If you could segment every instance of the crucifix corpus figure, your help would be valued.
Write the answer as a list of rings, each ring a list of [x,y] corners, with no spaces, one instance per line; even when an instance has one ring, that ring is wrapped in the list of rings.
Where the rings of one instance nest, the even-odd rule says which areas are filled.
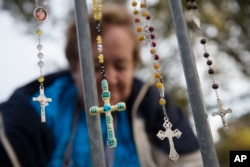
[[[223,105],[221,101],[219,99],[218,102],[217,106],[219,110],[217,112],[213,112],[212,115],[214,116],[219,115],[221,118],[223,124],[223,128],[225,132],[228,132],[228,127],[225,117],[227,113],[232,113],[232,112],[231,108],[225,110],[224,108],[223,110]]]
[[[118,103],[115,105],[111,105],[110,102],[110,94],[108,86],[108,83],[106,79],[103,79],[102,82],[102,99],[104,103],[104,106],[102,107],[94,106],[89,109],[90,114],[94,114],[93,115],[101,113],[105,113],[107,128],[107,133],[108,139],[107,143],[110,148],[115,147],[116,147],[117,143],[117,141],[114,132],[113,118],[111,114],[112,111],[124,111],[126,108],[126,104],[123,102]]]
[[[175,163],[178,160],[179,156],[179,155],[176,151],[174,146],[173,137],[175,137],[179,138],[182,134],[182,132],[177,129],[176,128],[173,132],[171,129],[172,127],[172,123],[167,119],[165,119],[163,126],[165,129],[165,131],[160,130],[157,134],[157,137],[162,140],[165,140],[163,139],[168,138],[169,143],[170,147],[170,149],[169,158],[173,160]]]
[[[40,103],[41,109],[41,122],[46,122],[45,111],[45,107],[50,103],[48,102],[52,102],[52,99],[51,98],[47,98],[44,93],[44,87],[42,86],[40,86],[40,95],[37,97],[33,97],[33,101],[36,101]]]

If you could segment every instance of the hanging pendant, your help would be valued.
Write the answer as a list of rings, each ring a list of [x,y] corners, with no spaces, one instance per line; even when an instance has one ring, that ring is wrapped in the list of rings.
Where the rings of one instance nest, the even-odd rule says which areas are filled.
[[[42,22],[46,20],[48,15],[47,12],[46,8],[43,7],[43,6],[40,6],[36,7],[33,14],[35,18],[38,22]]]
[[[157,134],[156,136],[160,139],[163,140],[166,138],[168,138],[170,149],[169,158],[173,160],[175,163],[178,160],[179,156],[179,155],[176,150],[174,144],[173,139],[174,137],[179,138],[182,134],[182,132],[177,129],[174,130],[174,131],[170,128],[172,128],[172,124],[165,116],[163,126],[165,129],[165,131],[160,130]]]

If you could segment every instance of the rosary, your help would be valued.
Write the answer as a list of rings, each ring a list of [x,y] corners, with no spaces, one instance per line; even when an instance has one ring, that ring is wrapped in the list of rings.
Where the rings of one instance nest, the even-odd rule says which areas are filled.
[[[156,46],[157,48],[157,43],[155,40],[156,37],[154,33],[154,27],[149,25],[149,21],[151,17],[147,9],[147,6],[146,1],[140,3],[140,11],[136,8],[138,4],[136,0],[133,0],[131,4],[134,8],[133,13],[135,17],[134,21],[136,24],[136,30],[139,35],[138,36],[138,40],[141,42],[145,40],[146,38],[149,42],[151,47],[150,52],[153,58],[154,62],[154,63],[153,67],[155,72],[154,77],[156,81],[155,87],[159,90],[160,98],[159,103],[162,107],[163,112],[164,116],[164,121],[163,126],[165,129],[165,131],[160,130],[156,136],[161,140],[165,140],[163,139],[168,138],[170,149],[169,157],[175,162],[179,159],[179,155],[175,149],[174,143],[173,140],[174,137],[179,138],[182,134],[182,132],[177,129],[173,130],[172,129],[172,123],[171,123],[167,114],[166,107],[165,108],[166,103],[165,96],[165,90],[163,76],[162,78],[159,62],[160,57],[157,53]]]
[[[101,67],[100,67],[102,79],[101,83],[102,89],[102,99],[104,103],[103,107],[94,106],[89,109],[90,114],[94,115],[97,114],[101,113],[105,113],[105,116],[107,128],[107,135],[108,139],[107,143],[110,148],[116,147],[117,145],[117,141],[115,136],[114,129],[113,118],[111,114],[112,111],[122,111],[126,110],[126,105],[123,101],[115,105],[111,105],[110,102],[111,94],[109,90],[108,83],[108,81],[105,75],[104,59],[103,48],[101,32],[101,28],[102,10],[102,0],[92,0],[94,16],[93,17],[96,23],[96,30],[97,34],[96,41],[97,45],[98,61],[99,62]]]
[[[39,89],[40,95],[37,97],[33,97],[33,101],[36,101],[40,103],[41,111],[41,122],[46,122],[45,111],[45,107],[49,104],[47,103],[52,102],[52,98],[47,98],[44,93],[44,79],[45,81],[42,71],[42,69],[44,65],[44,63],[42,60],[44,56],[45,55],[41,52],[43,48],[43,47],[40,41],[40,37],[42,33],[42,32],[40,29],[40,24],[47,19],[47,13],[48,15],[47,9],[47,5],[45,4],[39,4],[38,0],[36,2],[36,7],[34,11],[34,16],[37,22],[37,28],[35,32],[38,38],[38,42],[37,47],[38,52],[37,56],[39,60],[38,62],[38,66],[40,70],[40,75],[38,79],[38,81],[40,84]]]
[[[221,118],[223,124],[223,128],[226,133],[228,130],[228,126],[226,122],[225,117],[227,113],[232,113],[232,111],[229,107],[229,109],[225,109],[223,108],[223,104],[219,96],[218,90],[219,86],[215,81],[213,74],[215,73],[214,69],[212,67],[213,62],[212,61],[210,58],[210,55],[207,50],[206,45],[207,41],[204,36],[205,36],[201,26],[198,10],[198,6],[196,5],[195,0],[187,0],[187,7],[190,12],[191,17],[194,23],[195,23],[202,35],[202,40],[201,38],[200,42],[203,46],[204,53],[203,55],[207,60],[208,69],[208,73],[211,77],[212,81],[212,87],[215,91],[217,102],[218,111],[211,114],[214,116],[219,115]]]

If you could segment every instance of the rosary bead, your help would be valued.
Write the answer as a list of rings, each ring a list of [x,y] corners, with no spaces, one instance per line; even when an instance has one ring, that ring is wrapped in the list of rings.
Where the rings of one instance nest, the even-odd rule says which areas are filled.
[[[214,71],[211,67],[208,71],[209,74],[214,74]]]
[[[98,53],[102,53],[103,51],[103,46],[101,44],[97,44],[97,47]]]
[[[133,9],[133,14],[136,15],[140,12],[139,11],[135,9],[134,11]]]
[[[155,31],[154,30],[154,27],[151,26],[147,29],[151,32]]]
[[[38,50],[42,50],[42,48],[43,48],[41,44],[38,44],[37,47]]]
[[[150,14],[149,16],[148,14],[146,17],[147,20],[150,20],[151,18]]]
[[[141,8],[146,8],[146,3],[143,3],[143,1],[140,5]]]
[[[97,21],[96,24],[96,30],[99,35],[101,32],[101,26],[99,21]]]
[[[133,7],[137,6],[137,2],[135,1],[133,1],[132,4]]]
[[[209,53],[205,52],[203,56],[206,58],[210,57],[209,56]]]
[[[219,87],[219,85],[215,83],[212,85],[213,90],[214,89],[218,89]]]
[[[43,76],[40,76],[38,79],[39,84],[40,83],[44,82],[44,80],[45,80]]]
[[[41,59],[41,57],[42,59],[44,55],[43,54],[43,53],[39,52],[37,55],[37,57]]]
[[[135,18],[134,22],[135,20],[135,23],[140,23],[140,18]]]
[[[42,33],[43,32],[39,29],[38,28],[35,32],[37,36],[40,36]]]
[[[153,39],[155,39],[155,34],[150,34],[150,38]]]
[[[42,61],[38,61],[38,65],[40,68],[44,66],[44,62]]]
[[[207,65],[212,65],[213,61],[212,63],[212,60],[208,60],[207,63]]]
[[[154,69],[159,69],[160,67],[158,63],[155,63],[154,65]]]
[[[159,55],[155,54],[154,57],[155,60],[159,60]]]
[[[151,48],[150,51],[151,54],[155,54],[156,53],[156,49],[155,48]]]
[[[140,26],[139,27],[138,26],[136,30],[138,31],[136,32],[142,32],[142,27]]]
[[[157,45],[155,41],[154,40],[151,44],[152,47],[156,47],[156,45]]]
[[[201,41],[201,44],[205,44],[206,43],[206,39],[202,38],[204,39],[201,39],[200,43]]]
[[[141,41],[139,42],[144,41],[145,37],[142,35],[141,34],[138,38],[138,40]]]
[[[157,72],[156,74],[155,72],[155,78],[158,79],[161,77],[161,74]]]
[[[156,86],[158,89],[162,89],[163,85],[161,82],[157,82],[156,85]]]
[[[166,104],[166,100],[163,98],[162,97],[159,101],[159,104],[163,106],[164,105]]]
[[[103,54],[99,54],[98,59],[99,63],[104,63],[104,55]]]
[[[141,14],[143,17],[147,17],[147,15],[148,15],[146,10],[143,10]]]
[[[97,42],[97,44],[102,44],[102,39],[100,35],[99,34],[96,38]]]

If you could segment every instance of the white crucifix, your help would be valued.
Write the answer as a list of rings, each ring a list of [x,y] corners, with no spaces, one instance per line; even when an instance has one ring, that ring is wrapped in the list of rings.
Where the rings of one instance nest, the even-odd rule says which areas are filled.
[[[52,102],[52,99],[51,98],[47,98],[44,93],[44,87],[42,86],[41,85],[39,89],[40,91],[40,95],[37,97],[33,97],[33,101],[36,101],[40,103],[41,111],[41,122],[46,122],[45,111],[45,107],[50,103],[48,102]]]
[[[163,139],[168,138],[169,143],[170,147],[170,149],[169,158],[173,160],[175,163],[178,160],[179,156],[179,155],[176,151],[174,146],[173,137],[180,138],[180,137],[182,134],[182,132],[177,129],[176,128],[173,132],[171,129],[172,127],[172,123],[167,119],[165,119],[163,126],[165,129],[165,131],[160,130],[157,134],[157,137],[162,140],[165,140]]]
[[[223,125],[224,132],[225,130],[227,133],[228,129],[228,125],[227,125],[225,117],[227,113],[232,113],[232,112],[231,108],[227,109],[228,110],[223,109],[223,105],[219,100],[217,106],[219,110],[216,112],[212,112],[213,117],[214,116],[219,115],[221,118]]]
[[[123,102],[119,102],[119,103],[115,105],[111,105],[110,102],[110,94],[108,86],[108,83],[106,79],[103,79],[102,82],[102,98],[104,102],[104,106],[102,107],[94,106],[89,109],[90,114],[95,115],[101,113],[105,113],[106,122],[107,126],[107,133],[108,139],[107,143],[109,147],[116,147],[117,143],[117,141],[114,132],[113,118],[111,114],[112,111],[122,111],[126,110],[126,104]]]

